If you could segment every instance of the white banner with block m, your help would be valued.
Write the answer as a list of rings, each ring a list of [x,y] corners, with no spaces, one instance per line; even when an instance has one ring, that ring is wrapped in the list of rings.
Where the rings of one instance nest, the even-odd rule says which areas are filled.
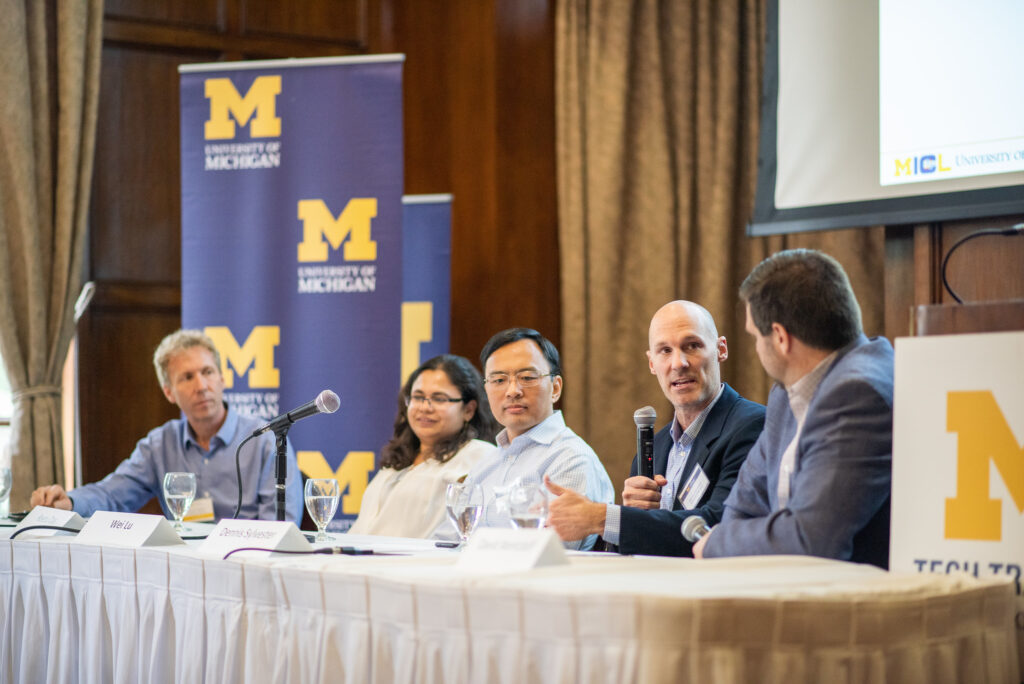
[[[1018,598],[1017,626],[1021,666],[1024,673],[1024,598],[1021,591],[1024,559],[1024,332],[994,333],[901,338],[896,341],[891,550],[891,570],[945,573],[964,572],[980,577],[1003,577],[1015,580]]]

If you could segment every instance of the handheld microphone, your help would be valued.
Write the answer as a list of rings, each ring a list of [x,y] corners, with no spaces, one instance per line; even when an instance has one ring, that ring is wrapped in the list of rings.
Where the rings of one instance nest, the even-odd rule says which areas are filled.
[[[686,518],[681,526],[681,532],[684,538],[691,543],[695,543],[710,531],[705,520],[701,516],[693,515]]]
[[[654,470],[653,457],[654,425],[657,417],[656,410],[650,406],[645,406],[635,411],[633,417],[637,430],[637,473],[650,479],[654,478]]]
[[[332,413],[338,410],[340,403],[339,397],[331,390],[325,389],[313,400],[287,413],[280,415],[253,432],[254,437],[271,430],[277,432],[282,429],[286,429],[299,420],[320,413]]]

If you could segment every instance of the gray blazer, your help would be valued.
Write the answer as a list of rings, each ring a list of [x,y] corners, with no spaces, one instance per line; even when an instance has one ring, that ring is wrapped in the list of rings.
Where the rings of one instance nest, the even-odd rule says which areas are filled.
[[[775,554],[809,555],[888,566],[892,436],[893,348],[885,338],[866,339],[863,335],[839,351],[837,358],[820,383],[810,403],[797,446],[795,468],[790,485],[790,498],[787,507],[779,510],[777,493],[779,462],[797,427],[785,389],[777,385],[770,391],[764,431],[750,451],[725,505],[722,522],[715,527],[703,552],[706,557]]]

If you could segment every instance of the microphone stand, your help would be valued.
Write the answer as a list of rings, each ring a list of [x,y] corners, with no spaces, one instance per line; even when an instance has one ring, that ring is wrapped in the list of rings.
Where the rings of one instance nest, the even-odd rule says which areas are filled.
[[[276,521],[285,521],[286,499],[287,455],[287,435],[291,424],[284,424],[274,430],[276,441],[276,451],[277,455],[275,471],[276,479]]]

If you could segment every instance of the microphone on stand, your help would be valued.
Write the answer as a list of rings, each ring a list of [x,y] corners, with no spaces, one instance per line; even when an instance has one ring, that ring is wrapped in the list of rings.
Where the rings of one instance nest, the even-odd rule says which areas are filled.
[[[276,433],[284,428],[285,432],[294,422],[319,413],[332,413],[338,410],[340,403],[339,396],[329,389],[325,389],[313,400],[287,413],[280,415],[253,432],[253,437],[272,430]]]
[[[637,473],[650,479],[654,479],[654,469],[653,458],[654,425],[657,417],[656,410],[650,406],[645,406],[635,411],[633,417],[637,430]]]
[[[691,543],[695,543],[703,537],[710,531],[705,520],[701,516],[693,515],[686,518],[681,526],[681,532],[685,539]]]
[[[287,433],[292,424],[304,418],[321,413],[332,413],[338,410],[340,403],[338,395],[326,388],[313,400],[285,414],[280,415],[256,430],[238,445],[235,455],[238,484],[238,496],[237,505],[233,517],[238,518],[242,504],[242,481],[239,457],[242,446],[251,439],[271,430],[275,433],[276,441],[275,487],[276,493],[276,520],[281,521],[285,520],[287,464]]]

